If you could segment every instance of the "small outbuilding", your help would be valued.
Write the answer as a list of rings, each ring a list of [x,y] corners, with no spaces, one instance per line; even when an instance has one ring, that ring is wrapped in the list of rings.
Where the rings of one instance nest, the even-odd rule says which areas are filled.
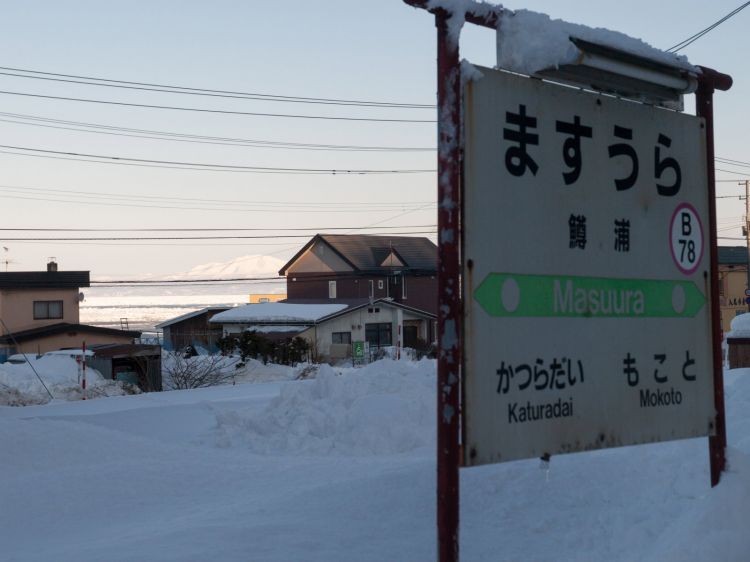
[[[211,324],[210,320],[217,314],[229,310],[230,306],[210,306],[205,308],[181,315],[156,325],[156,330],[163,330],[163,347],[167,350],[182,350],[189,346],[196,348],[202,347],[211,352],[218,351],[217,342],[223,335],[220,327],[215,324]]]
[[[94,354],[87,359],[87,364],[101,373],[105,379],[118,380],[136,385],[144,392],[162,391],[161,346],[157,345],[131,344],[101,344],[88,347]]]

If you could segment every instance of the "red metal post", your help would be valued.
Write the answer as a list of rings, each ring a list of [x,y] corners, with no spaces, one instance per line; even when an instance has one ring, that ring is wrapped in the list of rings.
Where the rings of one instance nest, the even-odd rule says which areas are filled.
[[[439,244],[438,265],[438,337],[437,396],[437,516],[439,561],[444,562],[458,561],[459,543],[459,396],[461,319],[459,246],[460,242],[459,220],[460,212],[460,111],[461,89],[458,32],[451,33],[449,26],[449,14],[441,10],[436,12],[438,67],[438,237]]]
[[[479,13],[474,13],[471,6],[465,12],[452,14],[441,8],[430,8],[428,0],[403,0],[409,5],[427,10],[435,15],[437,28],[438,74],[438,305],[437,440],[437,509],[438,559],[442,562],[456,562],[459,555],[459,476],[460,450],[459,446],[461,339],[462,309],[460,277],[460,230],[459,223],[461,215],[460,177],[461,165],[461,85],[459,55],[459,34],[464,21],[485,27],[496,28],[500,7],[489,11],[484,5]]]
[[[715,435],[709,437],[709,447],[711,482],[712,487],[717,485],[720,479],[721,472],[725,469],[726,429],[724,401],[723,369],[721,347],[721,333],[719,295],[717,227],[715,193],[714,145],[713,124],[713,94],[715,89],[728,90],[732,83],[732,78],[708,68],[701,67],[702,72],[696,93],[696,114],[705,119],[706,135],[707,176],[709,211],[710,267],[711,275],[711,292],[710,299],[712,326],[714,397],[715,407]]]

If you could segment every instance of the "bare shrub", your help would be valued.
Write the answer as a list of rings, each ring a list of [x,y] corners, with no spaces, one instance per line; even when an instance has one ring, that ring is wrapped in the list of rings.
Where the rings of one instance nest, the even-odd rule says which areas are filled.
[[[234,365],[237,361],[220,355],[201,355],[187,358],[183,352],[167,352],[164,357],[162,370],[164,375],[164,384],[167,389],[172,390],[190,389],[207,387],[226,383],[235,379]]]

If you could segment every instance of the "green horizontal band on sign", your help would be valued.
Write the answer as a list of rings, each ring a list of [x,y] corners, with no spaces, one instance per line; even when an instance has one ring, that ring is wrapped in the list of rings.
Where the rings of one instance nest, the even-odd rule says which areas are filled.
[[[474,291],[473,298],[490,316],[501,317],[694,317],[707,301],[694,282],[681,280],[647,280],[587,277],[560,275],[533,275],[502,273],[490,273]]]

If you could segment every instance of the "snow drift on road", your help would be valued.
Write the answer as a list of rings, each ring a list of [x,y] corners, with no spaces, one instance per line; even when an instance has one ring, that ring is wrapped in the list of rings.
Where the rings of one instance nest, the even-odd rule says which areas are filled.
[[[293,455],[298,454],[323,455],[376,455],[406,452],[434,442],[435,361],[425,360],[417,363],[383,360],[343,376],[337,375],[331,367],[322,364],[314,380],[282,387],[281,393],[261,412],[235,410],[221,413],[217,418],[216,443],[223,447],[244,446],[257,453]]]

